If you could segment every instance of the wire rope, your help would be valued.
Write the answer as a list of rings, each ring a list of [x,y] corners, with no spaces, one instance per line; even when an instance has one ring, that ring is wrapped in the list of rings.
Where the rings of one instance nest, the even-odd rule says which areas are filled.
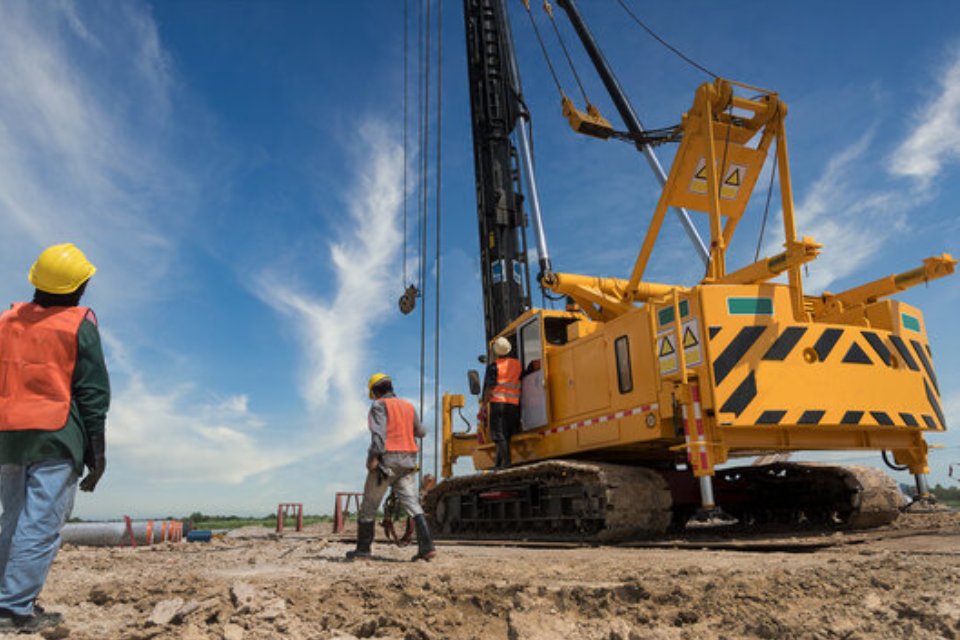
[[[617,0],[618,3],[631,18],[654,39],[669,50],[693,67],[716,79],[720,76],[690,58],[667,42],[657,34],[633,13],[623,0]]]
[[[569,51],[566,46],[555,20],[552,11],[548,10],[547,12],[549,19],[571,71],[579,88],[585,103],[590,104],[585,88],[575,66]]]
[[[403,184],[403,228],[402,251],[402,280],[401,285],[404,289],[409,283],[407,275],[407,237],[408,215],[408,125],[408,61],[409,57],[408,28],[408,0],[403,1],[403,61],[402,84],[402,109],[403,117],[402,134]]]
[[[426,301],[426,262],[425,257],[428,216],[427,206],[428,198],[429,127],[430,29],[430,18],[431,0],[426,0],[425,27],[424,31],[423,90],[422,112],[423,132],[421,147],[421,184],[420,237],[419,242],[420,250],[419,261],[420,293]],[[419,397],[419,416],[423,416],[425,394],[426,330],[426,313],[425,304],[421,304],[420,309]],[[418,456],[418,478],[421,485],[423,474],[423,449],[421,437]]]
[[[423,114],[424,107],[423,100],[424,91],[423,87],[424,79],[424,51],[423,0],[418,0],[417,69],[418,86],[417,91],[417,104],[418,126],[417,133],[418,157],[418,174],[417,186],[415,190],[417,206],[417,251],[418,261],[422,253],[422,247],[420,241],[422,234],[422,206],[420,202],[420,190],[422,186],[422,167],[420,161],[420,156],[423,152],[424,119]],[[419,261],[417,267],[417,285],[418,291],[422,291],[421,271]]]
[[[441,277],[441,138],[442,112],[442,60],[443,46],[442,31],[443,25],[442,0],[437,5],[437,55],[436,134],[435,217],[435,298],[434,341],[434,479],[438,478],[439,443],[440,437],[439,423],[441,410],[440,405],[440,348],[441,338],[440,333]]]
[[[553,65],[538,27],[529,6],[524,3],[538,42],[551,75],[558,91],[562,97],[565,95],[557,74]]]

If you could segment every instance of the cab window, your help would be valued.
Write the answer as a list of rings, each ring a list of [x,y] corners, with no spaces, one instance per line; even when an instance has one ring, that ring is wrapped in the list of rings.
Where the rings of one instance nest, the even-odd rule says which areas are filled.
[[[629,393],[633,388],[629,349],[629,338],[625,335],[616,339],[614,343],[618,381],[618,387],[621,394]]]

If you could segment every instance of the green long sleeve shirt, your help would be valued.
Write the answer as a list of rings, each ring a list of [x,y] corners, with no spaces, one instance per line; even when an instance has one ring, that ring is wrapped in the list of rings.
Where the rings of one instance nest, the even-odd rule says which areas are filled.
[[[104,432],[106,416],[110,401],[110,386],[98,328],[90,319],[85,319],[79,328],[77,358],[72,380],[72,397],[68,419],[64,428],[56,431],[43,431],[37,430],[0,432],[0,464],[29,464],[48,460],[71,459],[78,474],[83,474],[83,458],[90,436]]]

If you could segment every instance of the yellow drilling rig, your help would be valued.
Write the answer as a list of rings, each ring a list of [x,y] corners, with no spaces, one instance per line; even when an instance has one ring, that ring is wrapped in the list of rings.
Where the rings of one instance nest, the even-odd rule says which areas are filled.
[[[629,130],[619,135],[591,104],[583,113],[564,98],[564,112],[574,129],[597,137],[626,136],[659,169],[650,147],[665,140],[680,142],[669,172],[662,172],[662,192],[629,279],[554,272],[543,237],[527,125],[504,0],[464,0],[487,344],[501,335],[511,341],[522,366],[522,430],[510,441],[514,467],[494,471],[494,446],[482,422],[474,433],[453,432],[452,414],[465,404],[463,395],[444,395],[442,460],[444,480],[427,495],[426,506],[440,536],[543,539],[616,540],[659,535],[692,519],[735,519],[742,526],[810,524],[861,529],[891,522],[899,513],[901,495],[891,477],[874,468],[791,462],[725,467],[730,458],[793,451],[878,451],[915,475],[920,496],[927,494],[928,448],[923,434],[946,429],[923,313],[891,295],[952,273],[957,261],[947,254],[926,259],[919,267],[835,294],[810,295],[804,288],[801,266],[817,258],[821,245],[797,234],[785,130],[786,106],[777,93],[722,79],[700,85],[679,126],[666,131],[644,132],[572,0],[559,0]],[[727,265],[727,249],[769,155],[775,158],[785,243],[784,251],[738,268]],[[687,212],[708,216],[710,241],[701,245],[706,275],[689,287],[644,280],[647,264],[665,219],[671,208],[688,224]],[[539,255],[541,287],[576,304],[561,312],[530,305],[524,205],[529,207]],[[469,455],[478,474],[453,476],[453,464]],[[477,394],[479,375],[472,375],[471,390]]]

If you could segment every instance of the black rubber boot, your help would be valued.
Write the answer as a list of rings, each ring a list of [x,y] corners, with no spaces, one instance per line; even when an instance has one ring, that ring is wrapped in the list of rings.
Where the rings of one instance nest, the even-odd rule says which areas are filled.
[[[508,440],[499,440],[495,442],[496,448],[496,455],[495,468],[501,469],[511,467],[510,454],[510,446]]]
[[[421,514],[414,517],[414,523],[416,528],[418,544],[418,552],[412,559],[412,561],[423,560],[428,561],[436,556],[435,548],[425,516]]]
[[[376,524],[373,520],[369,522],[358,522],[357,544],[355,549],[346,553],[346,559],[351,560],[359,558],[369,558],[371,555],[371,547],[374,537]]]
[[[33,613],[26,615],[18,615],[6,609],[0,609],[0,634],[13,633],[36,633],[48,628],[55,627],[62,623],[64,617],[60,613],[44,611],[42,607],[35,606]]]

